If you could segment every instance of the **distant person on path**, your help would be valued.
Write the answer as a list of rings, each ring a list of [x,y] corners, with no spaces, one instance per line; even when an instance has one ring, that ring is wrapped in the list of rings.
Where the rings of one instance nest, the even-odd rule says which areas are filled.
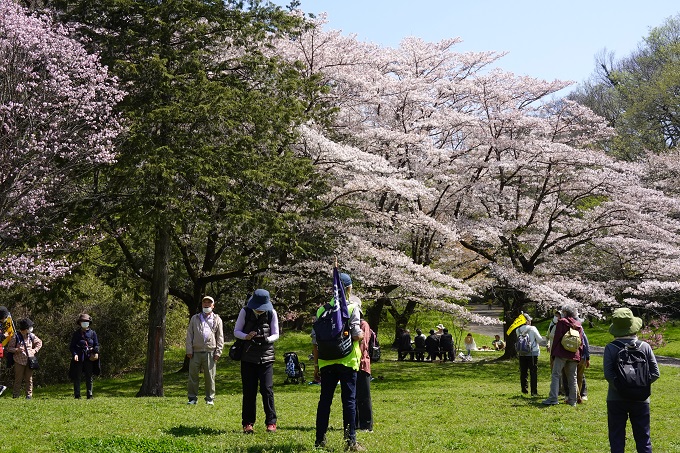
[[[87,313],[81,313],[76,322],[80,328],[73,333],[69,347],[71,355],[71,362],[69,372],[70,379],[73,381],[75,399],[81,399],[81,376],[85,374],[86,394],[87,399],[93,399],[93,377],[100,374],[99,342],[96,332],[91,329],[92,318]]]
[[[453,362],[455,358],[455,352],[453,338],[448,329],[444,328],[443,333],[440,338],[440,343],[441,357],[444,362],[449,361]]]
[[[471,351],[473,350],[477,350],[477,347],[474,339],[471,333],[468,333],[465,338],[464,341],[466,352],[467,357],[471,357]]]
[[[1,356],[4,358],[5,351],[4,350],[7,346],[9,342],[12,338],[14,334],[12,319],[8,309],[4,306],[0,306],[0,352],[4,353]],[[0,397],[7,388],[5,385],[0,385]]]
[[[500,340],[500,335],[496,334],[493,341],[492,342],[492,347],[497,351],[506,349],[505,348],[505,343],[501,338]]]
[[[520,377],[521,391],[524,395],[529,393],[529,382],[530,384],[531,397],[538,396],[537,383],[538,358],[540,354],[540,345],[545,345],[548,341],[542,337],[536,327],[531,325],[532,319],[528,314],[524,313],[526,320],[526,324],[519,326],[516,330],[517,337],[526,335],[527,340],[530,344],[530,351],[523,353],[518,351],[520,371]]]
[[[277,415],[275,410],[273,384],[273,367],[275,358],[274,343],[279,337],[279,328],[278,317],[271,301],[269,292],[264,289],[256,289],[245,306],[240,311],[234,329],[234,337],[246,341],[241,359],[242,401],[242,424],[244,433],[253,434],[256,417],[256,403],[258,387],[258,383],[265,415],[265,423],[267,432],[275,432],[277,428]]]
[[[20,320],[18,326],[19,332],[13,336],[8,345],[8,351],[14,354],[14,369],[15,367],[13,390],[13,398],[17,398],[20,396],[22,383],[25,382],[26,399],[32,399],[33,387],[33,382],[32,378],[34,370],[28,367],[28,357],[35,357],[42,346],[42,342],[33,332],[33,323],[30,319],[26,318]]]
[[[425,360],[426,342],[427,337],[423,334],[421,329],[416,329],[416,337],[414,338],[415,354],[415,361],[421,362]]]
[[[436,334],[434,329],[430,329],[430,334],[426,339],[426,350],[428,355],[427,358],[428,361],[436,361],[440,353],[439,352],[439,338]]]
[[[361,308],[361,302],[357,297],[355,302],[362,318],[360,321],[360,326],[363,333],[363,337],[360,342],[361,358],[357,376],[356,395],[356,423],[357,429],[369,432],[373,432],[373,418],[371,394],[370,386],[371,380],[371,363],[369,351],[369,344],[371,336],[371,329],[369,324],[363,318],[363,312]]]
[[[326,446],[326,433],[328,429],[331,408],[333,399],[338,382],[340,383],[343,414],[343,426],[346,450],[353,451],[362,451],[366,449],[356,441],[356,396],[357,376],[362,356],[360,342],[364,336],[360,323],[361,319],[358,298],[351,294],[352,279],[347,273],[340,273],[339,277],[344,288],[348,306],[349,328],[352,341],[352,349],[348,355],[339,359],[324,360],[319,357],[319,350],[314,329],[311,334],[313,347],[313,356],[315,363],[314,377],[321,382],[320,400],[317,407],[315,448],[322,448]],[[317,319],[321,317],[326,310],[325,305],[318,308],[316,315]],[[329,304],[333,307],[338,302],[333,298]]]
[[[571,304],[567,304],[562,307],[561,312],[562,316],[556,324],[554,340],[551,347],[551,354],[554,358],[551,379],[550,393],[548,398],[541,403],[547,405],[554,405],[559,404],[558,396],[561,377],[563,369],[567,375],[568,387],[565,391],[567,394],[567,403],[573,406],[577,404],[577,369],[583,349],[583,344],[574,352],[566,350],[562,344],[562,338],[572,329],[582,332],[582,328],[576,317],[576,310]]]
[[[204,296],[201,302],[202,311],[191,317],[187,331],[185,344],[186,355],[189,359],[188,392],[188,404],[193,405],[197,404],[199,385],[199,371],[203,369],[205,388],[205,400],[207,405],[214,405],[215,389],[216,361],[220,358],[224,346],[223,323],[220,317],[214,311],[215,302],[211,296]]]
[[[405,328],[399,340],[398,353],[398,361],[404,361],[407,355],[412,362],[414,358],[414,353],[411,342],[410,330],[406,329]]]
[[[610,448],[612,453],[623,453],[625,448],[627,421],[629,417],[638,453],[652,453],[650,426],[650,399],[647,393],[646,399],[642,399],[643,395],[634,400],[629,396],[624,395],[616,388],[615,381],[617,376],[618,354],[621,349],[633,343],[637,344],[637,349],[643,353],[647,360],[650,385],[660,377],[658,365],[654,354],[649,344],[637,338],[637,333],[642,326],[642,318],[635,317],[629,308],[617,308],[613,314],[609,332],[614,336],[614,340],[605,347],[603,359],[604,376],[609,384],[607,399],[608,428]]]

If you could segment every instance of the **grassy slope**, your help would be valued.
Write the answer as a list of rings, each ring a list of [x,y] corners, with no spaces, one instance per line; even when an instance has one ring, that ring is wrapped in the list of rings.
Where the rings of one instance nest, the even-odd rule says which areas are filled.
[[[133,373],[117,379],[95,381],[95,400],[73,400],[71,386],[65,385],[36,389],[33,401],[3,397],[3,436],[0,451],[25,452],[79,452],[88,449],[99,452],[189,452],[193,451],[246,452],[295,452],[312,450],[318,385],[281,385],[285,378],[281,357],[283,352],[294,349],[305,362],[310,349],[308,336],[303,333],[286,333],[277,344],[277,364],[275,368],[275,394],[280,430],[274,434],[265,434],[260,404],[255,436],[244,436],[240,431],[240,381],[238,364],[225,360],[218,365],[218,396],[215,407],[186,405],[186,374],[173,372],[180,367],[182,350],[168,351],[165,381],[166,398],[134,398],[141,384],[141,375]],[[374,365],[373,375],[380,377],[372,385],[375,425],[375,433],[359,433],[359,439],[370,451],[389,452],[459,451],[468,452],[532,452],[607,451],[606,404],[606,383],[603,379],[601,358],[595,357],[587,373],[590,396],[589,402],[574,408],[568,406],[542,407],[540,398],[528,398],[520,394],[517,362],[493,362],[496,353],[476,353],[474,363],[439,364],[396,362],[396,354],[388,349],[384,353],[385,361]],[[680,452],[676,427],[677,411],[680,400],[676,388],[680,378],[680,368],[662,367],[662,378],[655,385],[652,406],[652,434],[655,452]],[[342,451],[341,410],[338,392],[331,417],[329,451]],[[539,366],[539,391],[544,398],[549,388],[547,356],[542,354]],[[627,451],[634,451],[630,431]]]

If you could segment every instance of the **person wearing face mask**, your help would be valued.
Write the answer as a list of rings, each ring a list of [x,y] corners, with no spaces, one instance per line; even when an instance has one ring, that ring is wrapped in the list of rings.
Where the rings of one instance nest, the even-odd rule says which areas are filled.
[[[258,387],[258,381],[265,415],[265,423],[267,432],[276,432],[277,417],[274,402],[273,383],[274,343],[279,337],[279,331],[278,318],[271,301],[269,291],[258,288],[248,300],[246,306],[241,309],[234,328],[234,337],[246,341],[241,359],[242,397],[242,425],[244,434],[253,434],[256,417],[256,402]]]
[[[20,320],[18,325],[19,331],[16,335],[14,335],[8,344],[8,351],[14,354],[14,361],[15,375],[13,387],[13,398],[20,397],[22,382],[25,382],[26,399],[32,399],[33,383],[32,379],[33,371],[28,365],[28,357],[34,357],[38,352],[42,346],[42,342],[37,336],[32,333],[33,329],[33,322],[28,318]]]
[[[188,328],[186,338],[186,354],[189,359],[188,398],[188,404],[193,405],[197,404],[199,385],[199,371],[203,368],[205,387],[205,400],[207,405],[214,405],[215,393],[215,386],[216,364],[222,354],[224,344],[223,323],[219,315],[214,312],[215,301],[211,296],[204,296],[201,303],[202,311],[192,316]]]
[[[93,376],[100,374],[99,344],[96,332],[90,328],[92,320],[89,314],[81,313],[76,322],[80,328],[73,333],[70,344],[71,360],[69,375],[74,385],[74,395],[75,399],[81,399],[81,376],[85,374],[86,391],[87,399],[93,399]]]

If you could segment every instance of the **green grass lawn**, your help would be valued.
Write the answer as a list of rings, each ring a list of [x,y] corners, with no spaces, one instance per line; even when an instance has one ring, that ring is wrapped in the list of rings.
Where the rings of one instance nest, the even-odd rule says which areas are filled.
[[[95,400],[73,400],[71,387],[66,384],[34,389],[34,400],[1,398],[3,434],[0,451],[22,452],[300,452],[313,450],[315,417],[320,387],[313,385],[284,385],[283,351],[295,350],[305,363],[310,350],[308,334],[286,332],[277,344],[277,364],[275,368],[275,393],[279,430],[273,434],[266,434],[259,398],[256,435],[246,436],[241,433],[240,412],[241,401],[239,364],[225,359],[218,364],[217,400],[214,408],[203,404],[186,406],[186,374],[175,372],[180,367],[183,351],[177,349],[166,353],[165,398],[134,398],[143,378],[139,372],[114,379],[95,380]],[[539,403],[548,393],[549,368],[546,354],[540,357],[539,398],[530,398],[520,394],[517,361],[494,361],[498,353],[487,352],[472,354],[476,362],[437,364],[396,361],[396,353],[386,348],[383,354],[384,360],[374,365],[372,390],[375,424],[374,433],[358,433],[358,439],[371,452],[459,451],[464,452],[608,452],[605,397],[607,385],[602,376],[602,360],[594,356],[588,373],[589,401],[575,408],[565,405],[545,407]],[[680,439],[677,433],[677,411],[680,401],[676,388],[680,378],[680,368],[661,367],[662,378],[653,386],[652,407],[652,437],[655,452],[680,452]],[[332,412],[328,451],[342,451],[342,420],[338,389]],[[629,431],[627,452],[634,452],[632,436]]]

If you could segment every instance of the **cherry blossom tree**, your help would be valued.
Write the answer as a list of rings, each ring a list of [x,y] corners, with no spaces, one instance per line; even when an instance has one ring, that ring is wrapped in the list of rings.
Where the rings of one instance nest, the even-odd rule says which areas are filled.
[[[67,272],[70,266],[62,254],[90,234],[89,228],[76,220],[78,214],[85,210],[91,196],[92,178],[98,168],[114,161],[114,142],[121,129],[112,107],[123,97],[115,81],[100,63],[98,57],[87,53],[81,44],[69,38],[66,30],[47,19],[33,16],[11,0],[0,0],[0,288],[7,288],[21,282],[41,286]]]

